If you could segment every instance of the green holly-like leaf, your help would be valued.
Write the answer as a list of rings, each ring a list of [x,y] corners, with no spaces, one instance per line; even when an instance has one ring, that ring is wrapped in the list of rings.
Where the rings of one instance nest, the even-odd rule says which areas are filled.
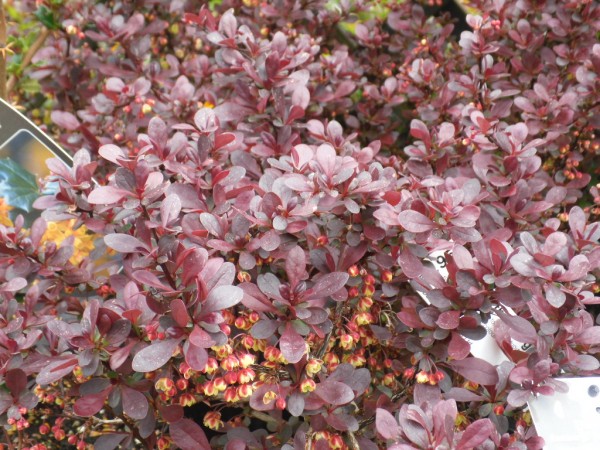
[[[38,185],[35,176],[27,171],[17,163],[11,159],[0,159],[0,197],[4,198],[7,204],[14,207],[29,213],[32,211],[32,204],[37,199],[40,194]]]
[[[61,27],[54,14],[52,10],[51,10],[45,6],[40,6],[35,13],[35,15],[40,22],[47,28],[51,30],[57,30],[61,28]]]

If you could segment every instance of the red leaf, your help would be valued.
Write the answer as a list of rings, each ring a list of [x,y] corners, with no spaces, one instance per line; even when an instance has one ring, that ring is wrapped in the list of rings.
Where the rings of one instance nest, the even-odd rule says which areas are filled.
[[[434,229],[436,225],[427,217],[421,213],[417,211],[411,210],[406,210],[399,213],[398,218],[400,225],[410,232],[416,233],[425,232]]]
[[[457,447],[458,450],[470,450],[475,448],[484,442],[496,432],[494,424],[488,419],[479,419],[468,426],[466,430],[463,433]]]
[[[186,307],[182,299],[178,298],[170,303],[171,310],[172,316],[175,321],[177,325],[183,328],[187,327],[187,326],[191,319],[189,315]]]
[[[78,364],[77,358],[73,356],[58,358],[58,361],[53,361],[42,369],[36,377],[36,382],[41,385],[45,385],[50,384],[60,379],[71,372],[74,367]]]
[[[157,341],[138,352],[134,357],[132,363],[133,370],[140,372],[151,372],[160,368],[166,364],[172,356],[180,341],[180,339],[168,339],[161,341]]]
[[[196,423],[189,419],[183,419],[170,424],[170,435],[176,445],[180,447],[181,450],[211,450],[211,447],[203,430]]]
[[[158,410],[162,418],[169,423],[176,422],[182,419],[184,415],[184,410],[182,406],[174,404],[170,405],[163,405],[162,403],[158,403]]]
[[[283,356],[291,363],[298,363],[306,352],[306,344],[304,339],[292,326],[288,321],[284,332],[281,337],[279,344]]]
[[[112,386],[96,394],[89,394],[82,397],[77,400],[73,406],[73,411],[79,416],[86,417],[90,417],[94,415],[100,411],[104,405],[104,403],[109,393],[112,389]]]
[[[469,357],[462,360],[449,362],[449,365],[457,372],[470,381],[487,386],[494,385],[498,382],[498,375],[494,366],[487,362],[481,359],[473,357]]]
[[[451,336],[451,339],[448,345],[448,352],[449,356],[456,360],[461,360],[467,357],[471,350],[470,344],[459,334],[454,331]]]
[[[18,398],[21,392],[26,388],[27,384],[27,377],[26,373],[22,370],[17,368],[18,369],[12,369],[7,371],[5,375],[5,380],[6,386],[14,397],[14,398]]]

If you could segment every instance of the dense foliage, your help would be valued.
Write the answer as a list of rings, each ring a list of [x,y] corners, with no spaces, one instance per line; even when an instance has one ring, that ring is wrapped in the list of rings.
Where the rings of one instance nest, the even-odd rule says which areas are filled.
[[[525,407],[529,396],[564,389],[556,375],[600,373],[600,326],[596,325],[600,270],[598,165],[600,112],[600,6],[595,1],[473,0],[465,31],[453,30],[452,18],[418,2],[288,0],[235,2],[153,1],[8,1],[13,52],[8,69],[13,78],[12,98],[74,154],[73,168],[49,160],[58,191],[34,201],[44,214],[28,229],[20,219],[0,221],[0,415],[8,448],[112,448],[341,449],[542,449],[543,439],[537,436]],[[499,317],[493,335],[510,360],[497,366],[470,355],[470,341],[481,339],[491,314]],[[429,254],[444,251],[448,279],[425,261]],[[22,59],[43,28],[47,36],[27,66]],[[57,226],[72,229],[57,241]]]

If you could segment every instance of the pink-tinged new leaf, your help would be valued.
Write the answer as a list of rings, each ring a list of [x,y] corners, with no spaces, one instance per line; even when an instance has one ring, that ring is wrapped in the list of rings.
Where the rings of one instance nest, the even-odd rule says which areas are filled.
[[[143,393],[126,386],[121,386],[121,396],[123,408],[123,412],[128,416],[135,420],[141,420],[147,416],[149,405],[147,399]]]
[[[80,125],[79,120],[72,114],[68,112],[55,110],[51,114],[51,119],[54,123],[60,127],[64,128],[69,131],[73,131],[78,129]]]
[[[470,450],[482,444],[497,431],[493,423],[488,419],[479,419],[469,425],[463,433],[457,446],[457,450]]]
[[[121,189],[111,186],[99,186],[94,189],[88,196],[87,200],[89,204],[110,205],[119,203],[122,199],[130,194],[127,190]]]
[[[157,341],[138,352],[134,357],[132,363],[133,370],[140,372],[151,372],[160,368],[166,364],[172,356],[180,341],[180,339],[167,339],[162,341]]]
[[[104,240],[107,246],[120,253],[128,253],[145,252],[149,252],[148,247],[138,239],[135,237],[127,234],[119,233],[112,233],[114,234],[109,234],[104,237]]]
[[[381,408],[377,408],[376,413],[376,430],[384,439],[389,440],[394,440],[398,438],[401,434],[401,430],[399,425],[397,421],[391,413],[386,410]]]
[[[573,341],[578,344],[583,345],[600,345],[600,326],[593,326],[583,330],[583,331],[574,337]]]
[[[421,213],[417,211],[413,210],[406,210],[401,212],[398,216],[398,220],[401,226],[405,229],[410,232],[417,233],[430,231],[436,227],[435,223],[427,217]]]
[[[170,424],[170,435],[176,445],[182,450],[211,450],[211,447],[203,430],[193,421],[189,419],[183,419]]]
[[[449,362],[449,365],[457,372],[468,380],[486,386],[495,385],[498,381],[498,375],[494,366],[486,361],[473,357],[469,357],[462,360]]]
[[[428,149],[431,145],[431,137],[428,129],[426,125],[422,121],[417,119],[413,119],[410,124],[410,132],[411,136],[424,142]]]
[[[560,281],[565,281],[569,282],[581,279],[585,277],[590,269],[590,265],[589,261],[586,256],[581,254],[574,256],[570,261],[568,271],[561,275]]]
[[[169,194],[163,201],[160,209],[161,215],[161,222],[164,229],[178,218],[182,208],[181,201],[178,195],[174,194]]]
[[[306,278],[306,258],[303,248],[296,246],[289,251],[285,261],[285,268],[291,288],[295,287],[300,281]]]
[[[291,363],[296,363],[300,361],[306,352],[306,344],[304,338],[292,327],[291,323],[287,322],[285,330],[280,339],[279,345],[283,356]]]

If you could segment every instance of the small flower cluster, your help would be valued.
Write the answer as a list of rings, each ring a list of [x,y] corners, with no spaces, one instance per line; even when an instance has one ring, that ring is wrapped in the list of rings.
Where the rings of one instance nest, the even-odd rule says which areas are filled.
[[[56,191],[33,202],[43,215],[28,228],[0,201],[0,420],[7,432],[4,444],[32,449],[53,448],[263,449],[448,448],[544,448],[524,407],[529,397],[563,390],[558,374],[587,375],[600,371],[599,283],[600,267],[599,183],[600,45],[594,43],[600,30],[600,5],[590,1],[470,0],[458,23],[439,11],[450,1],[370,2],[220,0],[212,2],[103,2],[98,1],[11,2],[10,34],[16,52],[33,48],[31,29],[47,28],[28,67],[19,68],[19,58],[8,59],[15,88],[11,95],[74,156],[73,167],[49,160]],[[497,366],[470,353],[492,322],[494,340],[508,360]],[[444,267],[432,267],[433,255],[440,255]]]

